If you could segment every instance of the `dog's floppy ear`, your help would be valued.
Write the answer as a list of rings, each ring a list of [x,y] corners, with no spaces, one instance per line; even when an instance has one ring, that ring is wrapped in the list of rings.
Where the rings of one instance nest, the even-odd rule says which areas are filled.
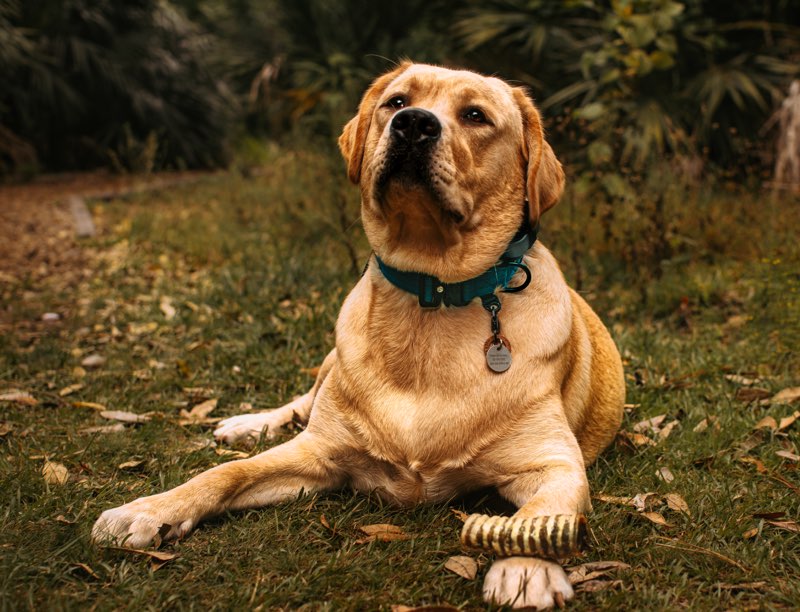
[[[523,145],[523,158],[526,164],[526,185],[531,221],[534,226],[539,218],[545,211],[554,206],[563,193],[565,177],[562,167],[549,144],[545,141],[540,115],[533,103],[522,89],[516,88],[513,91],[522,116],[524,140]]]
[[[355,184],[359,183],[365,143],[374,111],[376,105],[390,83],[410,66],[413,62],[405,61],[391,71],[377,78],[368,89],[360,102],[357,114],[345,126],[341,135],[338,140],[340,150],[347,163],[348,178]]]

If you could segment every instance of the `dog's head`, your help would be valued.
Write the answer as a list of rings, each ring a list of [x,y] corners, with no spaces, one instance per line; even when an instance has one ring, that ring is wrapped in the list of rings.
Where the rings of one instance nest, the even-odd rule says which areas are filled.
[[[527,198],[531,223],[536,223],[540,215],[555,204],[563,191],[564,175],[561,166],[543,136],[540,115],[524,91],[495,78],[428,65],[405,62],[377,79],[364,95],[357,114],[345,127],[338,143],[347,163],[349,178],[361,187],[363,224],[372,247],[383,260],[396,268],[433,274],[446,282],[455,282],[478,275],[495,263],[521,224]]]

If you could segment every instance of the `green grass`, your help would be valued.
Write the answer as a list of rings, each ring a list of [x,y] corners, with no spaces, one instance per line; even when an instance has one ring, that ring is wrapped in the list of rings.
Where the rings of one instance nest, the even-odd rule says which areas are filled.
[[[278,406],[309,387],[313,380],[303,369],[319,364],[333,343],[332,330],[340,303],[355,280],[350,252],[364,260],[369,250],[354,220],[355,195],[323,159],[295,152],[276,159],[267,175],[249,179],[223,175],[183,188],[92,205],[101,233],[87,248],[86,269],[36,286],[25,280],[0,286],[3,311],[13,312],[12,330],[0,337],[0,389],[22,388],[41,401],[36,407],[0,402],[0,419],[10,431],[0,441],[0,609],[278,609],[387,609],[393,604],[447,603],[464,608],[485,608],[479,593],[488,558],[481,555],[478,579],[469,582],[443,569],[447,558],[459,553],[459,522],[446,504],[399,509],[347,490],[206,522],[186,540],[161,547],[180,556],[154,572],[145,557],[92,547],[87,536],[101,510],[174,486],[228,458],[202,445],[212,437],[208,428],[178,425],[177,415],[187,400],[183,387],[208,386],[221,401],[212,416],[236,415],[240,402],[251,402],[257,409]],[[620,560],[632,567],[614,575],[622,585],[576,596],[573,609],[791,609],[800,601],[800,536],[752,517],[754,513],[783,512],[788,520],[800,517],[799,483],[798,464],[774,454],[781,449],[797,453],[800,422],[780,433],[766,432],[749,451],[740,446],[763,415],[786,416],[798,407],[736,400],[738,386],[724,375],[746,374],[771,393],[800,384],[800,259],[796,242],[799,202],[718,191],[673,199],[672,208],[694,207],[673,218],[671,258],[662,265],[632,260],[623,248],[636,234],[633,219],[609,242],[593,234],[593,220],[574,197],[546,216],[542,234],[574,281],[580,267],[582,289],[609,326],[625,358],[630,405],[623,428],[660,413],[680,424],[658,445],[635,448],[616,442],[588,472],[593,493],[627,497],[643,492],[678,493],[688,502],[690,517],[655,504],[670,526],[657,526],[629,506],[598,501],[590,518],[594,542],[586,560]],[[105,423],[92,408],[74,407],[74,401],[97,402],[111,409],[153,413],[152,421],[115,434],[84,434],[81,429]],[[387,522],[399,525],[415,537],[407,541],[359,544],[358,525]],[[47,484],[41,475],[45,458],[65,464],[71,477],[65,485]],[[75,368],[91,353],[103,354],[107,363],[82,375]],[[696,424],[713,415],[719,426],[695,433]],[[168,320],[159,307],[168,296],[177,314]],[[676,478],[667,485],[655,473],[666,465]],[[85,387],[63,398],[58,391],[80,381]],[[61,312],[59,323],[41,322],[42,312]],[[452,506],[473,511],[482,501],[455,502]],[[255,451],[290,438],[290,431],[274,442],[260,441]],[[131,459],[143,462],[135,468],[118,468]]]

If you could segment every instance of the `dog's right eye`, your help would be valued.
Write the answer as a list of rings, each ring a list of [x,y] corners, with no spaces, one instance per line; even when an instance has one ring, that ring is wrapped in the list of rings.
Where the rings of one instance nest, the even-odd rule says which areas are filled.
[[[397,110],[401,109],[407,106],[407,101],[405,97],[397,95],[390,98],[383,106]]]

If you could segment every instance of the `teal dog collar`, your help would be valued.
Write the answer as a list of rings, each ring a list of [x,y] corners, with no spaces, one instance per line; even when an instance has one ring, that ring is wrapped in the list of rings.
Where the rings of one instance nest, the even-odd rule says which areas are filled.
[[[462,282],[448,283],[440,281],[437,277],[417,272],[401,271],[386,264],[376,254],[376,259],[381,273],[390,283],[403,290],[417,296],[421,307],[431,308],[441,306],[465,306],[477,297],[488,298],[499,288],[504,292],[516,292],[526,288],[531,279],[530,271],[522,262],[524,254],[532,247],[536,240],[539,226],[532,227],[526,222],[512,240],[498,262],[490,269],[478,276]],[[527,277],[524,284],[509,289],[508,285],[515,274],[520,269],[526,273]]]

